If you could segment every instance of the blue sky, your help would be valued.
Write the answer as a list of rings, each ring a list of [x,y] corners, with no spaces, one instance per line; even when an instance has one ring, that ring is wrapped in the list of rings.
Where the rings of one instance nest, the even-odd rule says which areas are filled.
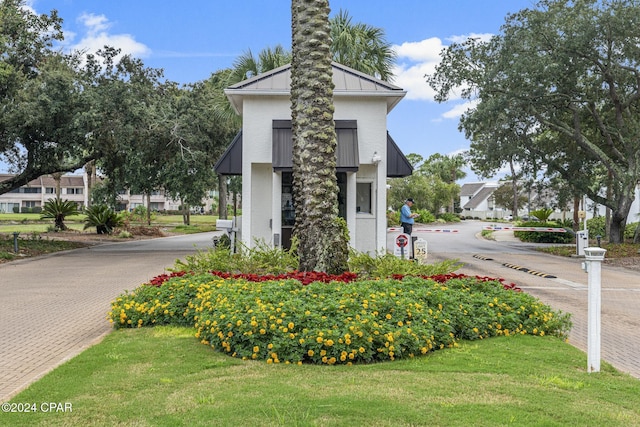
[[[93,51],[107,44],[121,48],[125,52],[141,58],[146,66],[163,69],[167,79],[184,84],[207,79],[213,71],[232,66],[236,58],[249,49],[256,54],[262,49],[280,44],[289,49],[291,38],[289,0],[245,0],[241,2],[226,0],[185,0],[181,1],[157,0],[29,0],[29,6],[38,13],[47,13],[56,8],[64,21],[65,49],[87,49]],[[506,15],[534,5],[531,0],[329,0],[333,15],[341,9],[348,11],[354,22],[360,22],[384,29],[388,41],[394,45],[399,55],[394,84],[408,91],[407,96],[388,116],[388,130],[405,154],[416,153],[426,158],[433,153],[451,154],[468,148],[469,143],[457,129],[459,116],[465,107],[462,101],[454,99],[444,104],[436,104],[423,76],[433,71],[439,59],[439,51],[448,45],[471,35],[486,37],[498,33]],[[465,181],[473,181],[477,179],[470,171]]]

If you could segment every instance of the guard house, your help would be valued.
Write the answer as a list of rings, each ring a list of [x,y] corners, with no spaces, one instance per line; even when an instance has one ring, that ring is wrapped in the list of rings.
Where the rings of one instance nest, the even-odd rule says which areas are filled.
[[[253,246],[256,240],[261,240],[276,246],[289,247],[295,220],[292,196],[292,144],[290,86],[291,65],[287,65],[243,81],[226,89],[225,93],[237,113],[243,116],[243,127],[215,166],[216,173],[227,175],[242,175],[242,216],[238,222],[239,237],[246,246]],[[334,85],[334,118],[337,136],[337,179],[339,187],[339,214],[346,220],[350,234],[350,245],[359,251],[375,253],[386,248],[386,178],[409,176],[412,172],[412,167],[386,130],[387,115],[407,93],[393,85],[334,62],[332,66]]]

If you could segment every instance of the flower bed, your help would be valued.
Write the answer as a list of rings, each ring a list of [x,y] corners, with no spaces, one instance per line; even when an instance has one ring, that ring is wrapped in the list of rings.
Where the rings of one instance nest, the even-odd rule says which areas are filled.
[[[570,326],[569,315],[554,312],[535,298],[519,290],[515,285],[503,283],[497,279],[452,274],[429,277],[398,276],[380,280],[359,280],[352,274],[316,277],[316,281],[308,281],[309,276],[294,272],[276,276],[232,275],[224,273],[193,274],[179,272],[158,277],[132,292],[123,294],[114,301],[109,316],[115,327],[139,327],[161,324],[193,325],[196,329],[196,336],[205,344],[235,357],[278,363],[350,364],[412,357],[434,350],[456,346],[460,339],[474,340],[499,335],[523,334],[564,336]]]

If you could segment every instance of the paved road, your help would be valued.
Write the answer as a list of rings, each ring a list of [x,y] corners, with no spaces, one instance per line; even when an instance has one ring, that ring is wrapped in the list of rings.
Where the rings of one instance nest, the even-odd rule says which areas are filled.
[[[18,261],[0,265],[0,402],[4,402],[55,367],[102,339],[111,329],[106,317],[111,301],[125,290],[131,290],[173,266],[175,260],[211,246],[213,232],[192,235],[100,245],[42,257]]]

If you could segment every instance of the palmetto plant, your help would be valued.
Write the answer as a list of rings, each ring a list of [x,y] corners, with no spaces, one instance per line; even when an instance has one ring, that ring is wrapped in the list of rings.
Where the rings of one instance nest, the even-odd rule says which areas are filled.
[[[41,219],[54,219],[55,227],[55,231],[63,231],[69,229],[64,223],[65,218],[68,216],[75,215],[79,213],[76,202],[66,200],[62,200],[59,198],[55,198],[47,201],[44,205],[41,214]]]
[[[123,224],[123,220],[121,216],[105,205],[95,205],[87,209],[84,229],[92,227],[96,227],[97,231],[97,234],[111,234],[115,228]]]
[[[553,209],[547,208],[542,208],[544,209],[539,209],[531,212],[531,215],[543,222],[547,222],[549,218],[552,214],[553,213]]]

